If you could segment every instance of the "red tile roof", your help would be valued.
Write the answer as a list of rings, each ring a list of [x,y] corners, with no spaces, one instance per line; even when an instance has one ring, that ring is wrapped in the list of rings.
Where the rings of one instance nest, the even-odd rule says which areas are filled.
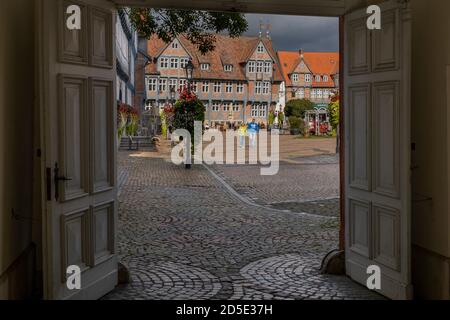
[[[199,79],[210,79],[237,80],[246,81],[245,68],[245,64],[256,49],[260,39],[257,37],[243,37],[233,38],[223,35],[215,35],[216,39],[215,50],[204,55],[184,36],[179,36],[178,39],[182,45],[192,57],[192,61],[195,67],[194,72],[194,78]],[[279,82],[283,81],[283,77],[280,68],[276,53],[273,48],[271,39],[264,38],[261,39],[268,51],[275,61],[274,66],[274,81]],[[164,51],[168,44],[155,36],[148,41],[148,53],[152,58],[156,58]],[[147,68],[147,73],[152,74],[159,74],[157,68],[157,64],[150,64]],[[200,63],[209,63],[210,67],[208,71],[200,70]],[[224,72],[224,64],[229,64],[233,65],[233,71],[229,72]]]
[[[314,78],[311,86],[326,87],[334,87],[333,76],[339,72],[339,52],[303,52],[303,58],[306,65],[311,71],[313,75],[326,75],[329,77],[329,81],[325,83],[325,82],[316,83]],[[301,52],[299,51],[291,52],[293,51],[279,51],[278,54],[283,76],[287,86],[291,86],[290,75],[297,67],[301,61]]]

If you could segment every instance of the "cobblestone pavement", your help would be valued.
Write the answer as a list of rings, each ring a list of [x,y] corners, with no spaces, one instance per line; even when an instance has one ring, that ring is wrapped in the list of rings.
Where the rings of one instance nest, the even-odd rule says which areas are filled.
[[[143,152],[137,153],[119,152],[119,166],[122,179],[119,200],[118,251],[121,260],[130,270],[132,283],[120,287],[104,298],[109,300],[122,299],[295,299],[381,299],[378,295],[342,276],[321,275],[318,271],[323,256],[337,246],[338,232],[335,218],[280,211],[242,202],[221,183],[204,166],[196,165],[190,170],[175,166],[158,152]]]
[[[339,157],[335,154],[336,146],[335,139],[300,139],[290,136],[280,136],[280,166],[278,174],[271,176],[261,176],[260,171],[261,167],[257,165],[215,165],[211,167],[214,171],[218,175],[237,192],[251,201],[258,204],[273,208],[295,212],[305,212],[319,215],[339,217]]]

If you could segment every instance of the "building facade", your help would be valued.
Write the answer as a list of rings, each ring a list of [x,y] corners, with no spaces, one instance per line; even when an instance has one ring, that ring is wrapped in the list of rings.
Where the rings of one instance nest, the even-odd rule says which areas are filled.
[[[285,83],[285,98],[286,102],[295,99],[307,99],[318,105],[324,105],[329,103],[332,96],[339,91],[339,52],[304,52],[301,50],[297,52],[281,51],[277,53],[280,63]]]
[[[135,62],[135,82],[134,86],[135,88],[134,103],[134,107],[137,108],[141,116],[141,122],[142,120],[142,115],[145,111],[146,104],[147,98],[146,75],[146,66],[151,62],[151,58],[147,54],[147,39],[144,37],[138,36],[137,54]]]
[[[125,11],[126,9],[118,10],[118,16],[116,20],[116,46],[117,72],[116,91],[118,103],[126,104],[130,106],[134,106],[135,100],[135,70],[138,48],[138,39],[137,34],[133,29]]]
[[[174,89],[177,91],[187,84],[185,66],[191,60],[194,66],[192,85],[195,92],[199,98],[206,105],[206,124],[213,126],[221,124],[236,124],[253,120],[266,124],[270,110],[274,110],[279,102],[279,90],[283,79],[277,56],[269,37],[249,37],[231,38],[226,36],[216,35],[216,49],[204,55],[182,35],[168,44],[157,38],[148,41],[148,55],[154,58],[154,62],[147,67],[147,96],[149,105],[161,108],[170,103],[170,91]]]

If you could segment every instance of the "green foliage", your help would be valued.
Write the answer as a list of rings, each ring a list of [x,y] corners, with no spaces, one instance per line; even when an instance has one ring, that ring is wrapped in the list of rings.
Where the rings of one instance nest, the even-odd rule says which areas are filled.
[[[335,100],[335,101],[330,103],[328,108],[329,110],[330,119],[330,123],[333,129],[336,130],[339,124],[340,118],[340,102],[339,100]]]
[[[160,112],[161,126],[162,136],[165,137],[167,137],[168,127],[167,121],[167,117],[164,111],[162,111]]]
[[[271,126],[274,124],[275,120],[275,113],[272,111],[270,111],[268,118],[268,125]]]
[[[136,136],[137,134],[139,123],[139,119],[137,115],[132,115],[130,120],[131,120],[127,127],[126,128],[126,134],[129,136]]]
[[[283,124],[284,120],[284,113],[280,112],[278,115],[279,123],[282,124]]]
[[[188,131],[191,135],[192,142],[194,142],[194,129],[195,121],[199,121],[203,124],[205,120],[205,115],[206,109],[202,102],[198,98],[194,93],[190,91],[185,88],[180,94],[180,99],[175,104],[173,110],[174,115],[173,118],[173,124],[176,129],[184,129]]]
[[[227,32],[230,37],[237,37],[243,34],[248,28],[248,24],[243,14],[234,12],[213,12],[194,10],[161,9],[155,8],[122,8],[120,12],[128,15],[133,26],[140,34],[149,39],[152,35],[156,35],[166,43],[170,42],[180,34],[184,34],[190,42],[197,46],[200,51],[204,54],[215,49],[215,43],[216,39],[214,34]]]
[[[306,99],[295,99],[288,102],[287,103],[285,108],[285,112],[286,116],[290,119],[291,115],[299,118],[304,118],[306,110],[311,110],[314,108],[314,104],[310,101]]]
[[[298,133],[303,134],[305,130],[305,125],[303,119],[300,118],[295,116],[291,116],[288,118],[289,122],[291,131],[294,131],[298,130]]]

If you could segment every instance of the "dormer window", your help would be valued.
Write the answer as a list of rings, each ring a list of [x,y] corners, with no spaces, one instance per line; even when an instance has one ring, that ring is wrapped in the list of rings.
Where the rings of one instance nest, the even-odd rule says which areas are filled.
[[[305,74],[305,82],[310,83],[312,79],[311,74]]]
[[[330,81],[329,80],[328,76],[326,75],[323,76],[323,81],[326,82]]]
[[[319,75],[318,74],[315,78],[316,82],[320,82],[321,80],[321,76]]]
[[[260,53],[264,53],[264,45],[261,43],[260,43],[257,48],[257,52]]]
[[[227,72],[232,72],[233,69],[233,65],[229,64],[225,64],[227,65],[224,65],[224,71]]]
[[[208,63],[202,63],[201,66],[200,65],[202,71],[208,71],[210,66]]]
[[[299,75],[297,74],[293,74],[292,77],[292,81],[294,82],[298,82],[299,80]]]

